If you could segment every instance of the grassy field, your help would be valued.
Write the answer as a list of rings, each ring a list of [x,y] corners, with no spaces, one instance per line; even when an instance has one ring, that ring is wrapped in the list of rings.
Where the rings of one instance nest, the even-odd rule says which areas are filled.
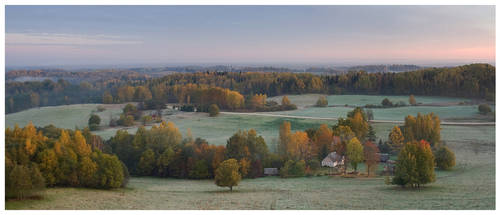
[[[276,177],[267,177],[256,179],[244,179],[232,193],[224,188],[219,188],[210,180],[188,180],[153,178],[132,178],[127,188],[114,190],[103,190],[72,188],[51,188],[44,191],[43,200],[6,201],[6,209],[495,209],[495,126],[442,126],[441,137],[456,154],[457,165],[453,171],[443,172],[437,170],[437,181],[420,190],[408,190],[386,185],[383,177],[365,178],[345,178],[324,176],[283,179]],[[278,134],[279,126],[285,119],[276,117],[225,115],[210,119],[205,113],[175,113],[165,116],[165,120],[172,121],[184,132],[190,127],[194,136],[206,138],[211,144],[225,144],[227,139],[239,129],[253,128],[266,139],[268,145],[273,151]],[[36,125],[53,124],[60,127],[73,128],[77,124],[86,124],[88,115],[98,105],[73,105],[67,106],[40,108],[7,115],[6,126],[16,123],[23,125],[32,120]],[[330,125],[334,124],[335,120],[286,119],[292,122],[292,130],[303,130],[310,127],[316,127],[323,123]],[[378,137],[385,140],[394,124],[389,123],[378,123],[373,125]],[[109,113],[117,114],[121,111],[119,106],[109,106],[105,112],[101,113],[104,121]],[[114,135],[117,129],[107,129],[96,133],[106,138]],[[133,133],[135,128],[129,128]],[[306,100],[302,95],[301,99]]]
[[[372,109],[375,120],[397,120],[402,121],[408,115],[412,115],[416,116],[418,113],[427,114],[432,112],[438,115],[443,120],[458,118],[465,118],[474,119],[480,116],[477,105],[462,106],[448,106],[444,107],[432,106],[413,106],[393,108],[374,108]],[[274,114],[297,116],[326,117],[337,118],[342,117],[346,117],[347,113],[353,109],[352,107],[325,107],[323,108],[315,107],[306,108],[289,111],[271,112]]]
[[[480,152],[475,155],[470,155],[472,163],[461,161],[455,170],[448,172],[437,172],[437,181],[419,190],[402,189],[394,186],[384,185],[384,177],[362,178],[346,178],[325,176],[284,179],[277,177],[267,177],[255,179],[245,179],[230,193],[227,188],[216,187],[212,180],[188,180],[153,178],[132,178],[127,188],[114,190],[103,190],[72,188],[56,188],[46,189],[43,200],[10,201],[6,202],[6,209],[495,209],[495,187],[494,156],[486,152]]]
[[[324,123],[331,125],[335,124],[336,120],[287,119],[275,117],[255,116],[220,115],[219,117],[209,118],[206,113],[189,113],[174,111],[172,115],[164,115],[164,120],[174,122],[184,134],[190,128],[194,137],[201,137],[216,145],[226,144],[226,140],[239,129],[246,129],[253,128],[264,137],[269,146],[273,146],[278,134],[279,126],[286,120],[292,122],[292,130],[303,130],[310,127],[317,127]],[[25,125],[31,120],[37,126],[42,126],[53,124],[58,127],[74,129],[76,127],[82,128],[87,125],[88,118],[93,110],[97,108],[98,104],[86,104],[82,105],[73,105],[37,108],[6,115],[6,127],[13,127],[16,123],[21,126]],[[375,119],[384,120],[403,120],[406,115],[411,114],[435,112],[444,120],[448,118],[461,118],[474,117],[478,115],[476,106],[459,106],[437,107],[422,106],[418,107],[409,107],[382,109],[373,109]],[[353,108],[339,107],[332,107],[322,108],[308,107],[293,111],[273,112],[274,114],[321,117],[344,117]],[[470,131],[475,136],[483,137],[482,133],[486,133],[486,139],[494,138],[494,126],[471,127],[455,126],[443,126],[443,132],[452,136],[458,135],[470,139]],[[387,96],[332,95],[327,97],[331,100],[352,105],[379,100]],[[111,115],[117,118],[121,112],[122,105],[105,105],[106,111],[98,113],[102,120],[101,125],[107,125]],[[131,133],[135,133],[139,124],[133,127],[123,128],[119,127],[113,128],[107,128],[94,132],[107,140],[114,135],[118,129],[126,129]],[[314,102],[318,95],[290,95],[291,101],[302,106]],[[439,102],[455,102],[464,100],[457,98],[433,97],[417,97],[417,101],[426,103]],[[375,124],[375,129],[379,137],[385,138],[394,124]],[[391,100],[408,99],[403,96],[388,96]],[[274,97],[270,100],[278,100],[282,97]]]
[[[61,128],[73,129],[76,127],[83,128],[88,125],[88,120],[92,112],[97,110],[97,107],[101,105],[107,109],[102,112],[95,112],[95,114],[99,115],[101,119],[101,125],[109,124],[110,114],[117,118],[122,111],[121,109],[126,105],[122,104],[115,104],[111,105],[101,104],[76,104],[74,105],[51,106],[47,107],[35,108],[19,112],[6,115],[5,120],[5,126],[13,128],[17,124],[22,127],[31,121],[32,121],[35,126],[44,126],[52,124]]]
[[[372,104],[379,105],[385,97],[394,103],[401,102],[409,103],[409,96],[401,96],[369,95],[328,95],[327,98],[329,105],[342,105],[359,106],[363,106],[368,104]],[[445,97],[433,96],[415,96],[417,103],[427,104],[432,103],[447,103],[452,102],[456,103],[464,101],[470,101],[470,99],[464,98]],[[310,106],[315,105],[316,101],[322,95],[318,94],[305,94],[303,95],[288,95],[288,97],[293,104],[295,104],[299,107]],[[269,99],[280,103],[283,96],[277,96],[275,97],[270,97]]]

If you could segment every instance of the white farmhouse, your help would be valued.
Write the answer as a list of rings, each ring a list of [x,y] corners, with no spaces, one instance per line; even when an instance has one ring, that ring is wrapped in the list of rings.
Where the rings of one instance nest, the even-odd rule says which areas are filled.
[[[336,167],[344,165],[344,156],[339,155],[335,152],[332,152],[329,154],[322,160],[321,165],[322,166],[333,167],[331,168]]]

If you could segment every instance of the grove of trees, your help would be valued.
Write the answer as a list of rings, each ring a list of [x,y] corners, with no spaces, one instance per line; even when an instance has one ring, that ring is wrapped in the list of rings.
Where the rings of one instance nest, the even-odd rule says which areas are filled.
[[[36,195],[36,191],[40,190],[47,186],[57,186],[88,187],[105,189],[116,188],[125,186],[127,178],[127,169],[116,156],[101,152],[99,142],[99,138],[93,135],[87,130],[82,131],[78,130],[66,130],[48,126],[44,128],[35,128],[31,122],[26,127],[22,128],[15,126],[13,129],[7,128],[5,132],[6,166],[6,196],[9,198],[24,198],[31,195]]]

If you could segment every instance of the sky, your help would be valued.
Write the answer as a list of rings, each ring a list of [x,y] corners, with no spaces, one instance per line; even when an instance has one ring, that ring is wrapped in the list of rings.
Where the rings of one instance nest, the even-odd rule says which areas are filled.
[[[403,64],[436,65],[476,63],[480,62],[495,63],[495,6],[6,6],[6,66],[92,65],[175,64],[297,64],[357,65],[364,64]]]

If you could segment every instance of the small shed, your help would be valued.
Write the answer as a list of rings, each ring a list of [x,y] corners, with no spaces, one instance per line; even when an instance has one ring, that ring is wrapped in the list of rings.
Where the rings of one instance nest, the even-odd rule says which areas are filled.
[[[321,165],[322,166],[332,167],[337,167],[343,165],[344,165],[344,156],[342,156],[336,153],[336,152],[332,152],[329,154],[322,160]]]
[[[269,176],[278,175],[279,173],[278,168],[264,168],[264,175]]]

